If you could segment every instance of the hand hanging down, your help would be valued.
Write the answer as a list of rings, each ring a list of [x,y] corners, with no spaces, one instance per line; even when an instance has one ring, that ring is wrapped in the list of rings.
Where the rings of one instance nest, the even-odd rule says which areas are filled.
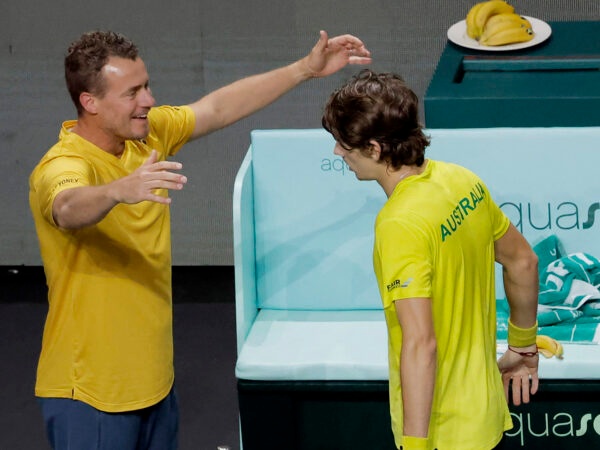
[[[501,371],[507,403],[510,399],[510,395],[509,390],[512,390],[512,403],[517,406],[522,403],[529,403],[531,395],[536,393],[539,385],[538,368],[539,355],[537,353],[537,347],[534,345],[527,347],[520,347],[513,350],[507,350],[498,361],[498,366]]]

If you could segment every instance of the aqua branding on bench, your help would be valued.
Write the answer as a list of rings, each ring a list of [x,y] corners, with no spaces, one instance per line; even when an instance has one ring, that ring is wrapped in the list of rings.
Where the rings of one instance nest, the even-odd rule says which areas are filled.
[[[523,413],[516,414],[511,412],[512,419],[515,425],[513,429],[506,432],[506,436],[511,437],[518,437],[521,447],[525,447],[531,439],[540,439],[544,438],[556,441],[556,438],[575,438],[592,437],[593,440],[598,439],[593,434],[600,436],[600,414],[595,416],[591,413],[586,413],[581,416],[565,412],[558,412],[553,415],[546,413],[541,414]]]
[[[346,162],[341,158],[334,158],[330,159],[326,158],[321,159],[320,167],[321,171],[326,172],[336,173],[340,173],[344,176],[350,169]]]
[[[600,208],[600,203],[596,202],[586,207],[581,207],[575,203],[570,201],[564,201],[559,203],[554,203],[536,204],[529,202],[525,203],[519,202],[505,202],[500,204],[500,208],[504,211],[518,229],[523,232],[529,228],[537,230],[551,230],[554,228],[562,230],[583,229],[589,229],[595,224],[595,214]],[[587,215],[583,212],[587,210]]]

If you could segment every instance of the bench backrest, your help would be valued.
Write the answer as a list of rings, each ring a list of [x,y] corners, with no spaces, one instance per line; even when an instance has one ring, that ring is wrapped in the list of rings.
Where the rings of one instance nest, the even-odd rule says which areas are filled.
[[[381,305],[372,269],[373,224],[376,214],[387,199],[377,183],[358,181],[342,159],[333,155],[334,140],[322,129],[304,130],[257,130],[252,132],[246,169],[252,169],[246,176],[246,192],[236,197],[243,215],[253,220],[254,232],[245,236],[254,246],[254,258],[236,258],[236,271],[242,265],[254,275],[257,308],[320,310],[353,309],[380,309]],[[568,252],[583,251],[600,256],[600,168],[600,127],[581,128],[515,128],[426,130],[433,140],[426,157],[460,163],[480,175],[498,204],[532,244],[552,234],[557,235]],[[502,297],[501,278],[497,279],[497,295]],[[245,238],[238,235],[236,246]]]

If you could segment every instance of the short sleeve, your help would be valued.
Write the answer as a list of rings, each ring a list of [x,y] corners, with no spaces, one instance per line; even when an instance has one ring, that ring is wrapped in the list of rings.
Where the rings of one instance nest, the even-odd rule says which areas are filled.
[[[175,155],[179,150],[189,139],[195,127],[195,116],[193,110],[188,106],[161,106],[150,109],[149,117],[151,125],[151,130],[147,138],[147,142],[152,148],[156,149],[169,156]]]
[[[488,208],[490,220],[492,228],[494,242],[500,238],[505,234],[508,229],[510,225],[510,219],[506,215],[489,195],[489,191],[485,185],[483,185],[485,190],[488,194]]]
[[[91,185],[90,180],[92,173],[90,166],[84,159],[71,156],[60,156],[44,162],[37,168],[32,181],[32,192],[37,198],[37,203],[44,218],[53,224],[52,208],[54,200],[59,193],[72,188]]]
[[[431,247],[431,241],[425,229],[421,228],[415,223],[408,220],[393,219],[380,222],[376,225],[374,260],[375,267],[379,274],[378,278],[381,295],[385,309],[396,300],[418,297],[431,297],[433,258]]]

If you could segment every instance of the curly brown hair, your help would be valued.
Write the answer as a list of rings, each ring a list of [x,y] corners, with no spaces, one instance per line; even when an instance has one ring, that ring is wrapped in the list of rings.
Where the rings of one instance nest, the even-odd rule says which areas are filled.
[[[418,99],[415,93],[409,88],[401,77],[392,73],[376,73],[368,69],[364,69],[343,86],[332,93],[326,104],[322,118],[322,125],[342,147],[367,152],[371,146],[369,142],[375,140],[382,148],[380,159],[396,170],[404,165],[423,165],[425,149],[431,141],[424,133],[418,118]]]
[[[94,31],[85,33],[76,41],[72,43],[68,49],[64,62],[66,84],[70,95],[79,115],[84,111],[78,96],[83,92],[89,92],[99,96],[104,94],[106,87],[101,71],[110,57],[114,56],[134,60],[138,58],[138,49],[135,44],[123,35],[110,31]]]

